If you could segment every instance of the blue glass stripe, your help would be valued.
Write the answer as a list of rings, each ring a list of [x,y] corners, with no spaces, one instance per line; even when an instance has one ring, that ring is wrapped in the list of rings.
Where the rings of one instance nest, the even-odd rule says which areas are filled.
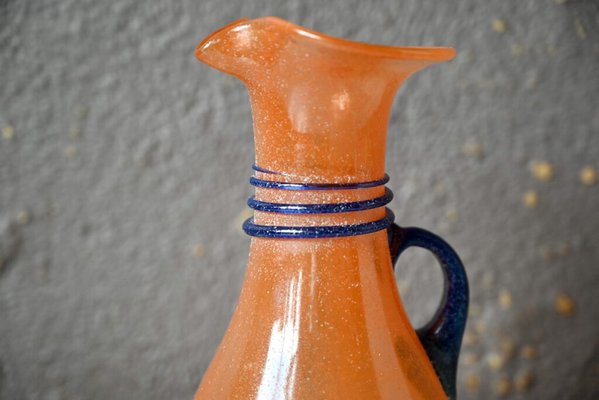
[[[257,164],[253,164],[252,167],[253,170],[264,173],[278,175],[285,175],[282,173],[273,171],[265,169],[256,165]]]
[[[365,223],[348,225],[334,226],[300,226],[296,227],[288,226],[278,226],[258,225],[253,222],[253,218],[250,218],[244,222],[243,229],[248,235],[256,237],[273,238],[324,238],[352,236],[367,234],[386,229],[393,223],[395,217],[393,213],[390,209],[386,208],[386,213],[385,217],[379,220]]]
[[[361,201],[340,203],[314,204],[289,204],[265,202],[256,200],[254,196],[250,197],[247,203],[249,207],[255,210],[266,212],[270,212],[286,214],[324,214],[350,212],[372,209],[384,206],[390,202],[393,198],[393,192],[389,189],[385,187],[385,194],[376,198]]]
[[[337,190],[358,189],[369,188],[384,185],[389,181],[389,177],[386,173],[383,178],[378,180],[366,182],[352,183],[311,183],[307,184],[303,183],[293,183],[272,181],[260,179],[252,176],[249,181],[252,186],[271,189],[294,190]]]

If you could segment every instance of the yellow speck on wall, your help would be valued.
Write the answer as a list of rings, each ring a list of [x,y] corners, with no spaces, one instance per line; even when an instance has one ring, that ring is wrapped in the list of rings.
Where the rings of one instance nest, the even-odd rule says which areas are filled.
[[[468,390],[473,392],[477,391],[480,387],[480,376],[476,374],[469,374],[466,378],[466,386]]]
[[[592,166],[585,166],[580,172],[580,180],[583,184],[587,186],[591,186],[595,184],[597,181],[597,173],[596,169]]]
[[[193,255],[196,257],[203,257],[205,254],[205,246],[201,244],[198,244],[193,247]]]
[[[447,211],[446,214],[447,219],[451,222],[456,222],[458,219],[458,214],[456,210],[455,209],[451,209]]]
[[[479,341],[479,336],[471,331],[466,331],[464,335],[463,342],[464,346],[471,346],[478,343]]]
[[[475,331],[479,334],[484,334],[487,330],[487,326],[486,322],[482,319],[479,320],[474,323],[474,327]]]
[[[495,353],[490,353],[487,357],[487,363],[490,369],[495,371],[500,369],[504,366],[505,362],[505,359],[500,354],[493,352]]]
[[[78,150],[76,146],[70,145],[65,148],[64,153],[67,157],[71,158],[75,157],[78,153]]]
[[[19,224],[24,225],[28,224],[30,221],[30,217],[29,213],[25,211],[22,211],[17,214],[17,220]]]
[[[555,310],[561,315],[567,317],[571,316],[575,310],[575,304],[573,300],[568,294],[562,293],[557,296],[555,300]]]
[[[502,397],[506,396],[510,394],[512,390],[512,383],[509,378],[505,377],[501,377],[496,383],[495,386],[495,390],[496,394]]]
[[[500,293],[499,298],[499,303],[503,309],[507,309],[511,308],[513,302],[512,293],[506,290],[502,290]]]
[[[464,361],[466,365],[473,365],[477,363],[478,361],[478,357],[475,353],[471,352],[464,354]]]
[[[528,208],[536,208],[538,204],[538,196],[537,192],[533,190],[528,190],[530,191],[525,192],[523,196],[523,204]]]
[[[236,217],[233,222],[233,226],[238,232],[243,234],[244,233],[242,227],[243,224],[245,220],[246,220],[254,215],[253,210],[248,207],[244,207]]]
[[[516,376],[515,381],[515,386],[518,391],[527,391],[533,386],[535,379],[535,378],[534,374],[530,371],[526,371]]]
[[[14,130],[12,126],[10,125],[5,125],[2,129],[2,135],[4,139],[9,140],[13,138],[14,134]]]
[[[530,170],[534,178],[535,178],[541,181],[547,182],[553,179],[555,172],[554,168],[549,162],[540,160],[536,160],[531,162],[530,166]]]
[[[481,158],[484,154],[484,149],[482,145],[478,143],[470,142],[468,142],[464,144],[462,151],[465,156],[475,158]]]
[[[527,360],[534,359],[537,355],[537,351],[535,347],[531,345],[525,345],[521,350],[520,354],[522,358]]]
[[[510,338],[503,338],[500,343],[501,352],[502,356],[506,362],[507,361],[513,359],[515,352],[516,347],[513,340]]]
[[[505,21],[501,19],[494,19],[492,22],[492,27],[493,31],[499,33],[503,33],[507,30],[507,26]]]

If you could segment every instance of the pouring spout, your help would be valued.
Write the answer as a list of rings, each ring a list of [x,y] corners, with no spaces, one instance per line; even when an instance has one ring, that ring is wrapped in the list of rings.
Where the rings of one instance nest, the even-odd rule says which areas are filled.
[[[243,17],[226,25],[211,33],[210,35],[203,39],[196,49],[196,56],[200,61],[205,61],[205,55],[211,46],[219,42],[223,34],[241,24],[249,20],[247,18]]]
[[[239,63],[239,57],[236,57],[234,49],[238,47],[240,40],[235,37],[234,33],[244,29],[244,24],[249,20],[246,18],[241,18],[215,31],[205,38],[197,47],[195,51],[195,55],[198,60],[225,73],[233,73],[235,65]]]

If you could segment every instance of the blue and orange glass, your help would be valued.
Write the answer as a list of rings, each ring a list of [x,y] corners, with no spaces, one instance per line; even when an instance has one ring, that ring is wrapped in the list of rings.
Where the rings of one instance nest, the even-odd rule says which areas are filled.
[[[393,213],[384,206],[392,200],[392,192],[384,186],[389,178],[384,172],[386,131],[392,101],[402,82],[411,74],[430,65],[453,58],[455,52],[452,48],[376,46],[333,38],[272,17],[238,21],[210,35],[196,49],[198,59],[243,81],[249,92],[253,115],[256,161],[250,182],[257,190],[247,203],[256,213],[244,225],[244,230],[252,236],[248,266],[239,302],[224,337],[197,391],[196,399],[416,399],[429,400],[455,398],[456,365],[468,308],[468,283],[459,256],[440,237],[418,228],[401,228],[393,222]],[[417,331],[412,327],[402,305],[394,279],[393,264],[403,250],[411,246],[427,248],[437,257],[444,273],[445,289],[442,304],[431,322]]]

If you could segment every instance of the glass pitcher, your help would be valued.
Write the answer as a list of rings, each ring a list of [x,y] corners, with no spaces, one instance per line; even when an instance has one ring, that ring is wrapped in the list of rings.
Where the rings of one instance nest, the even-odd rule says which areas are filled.
[[[452,59],[455,53],[452,48],[428,47],[392,47],[371,45],[330,37],[273,17],[236,21],[208,36],[196,50],[198,60],[242,80],[248,89],[252,108],[255,148],[254,174],[249,182],[257,189],[248,202],[255,215],[244,223],[244,230],[252,236],[248,266],[239,301],[227,331],[197,391],[195,399],[294,399],[418,399],[429,400],[455,398],[456,364],[467,314],[468,283],[461,261],[453,249],[438,236],[418,228],[403,228],[395,224],[393,213],[385,206],[392,198],[392,192],[383,185],[390,179],[384,172],[386,132],[392,101],[402,82],[413,73],[432,64]],[[430,323],[417,331],[412,327],[402,305],[394,278],[393,265],[402,251],[412,245],[428,249],[437,257],[444,273],[445,287],[441,305]]]

